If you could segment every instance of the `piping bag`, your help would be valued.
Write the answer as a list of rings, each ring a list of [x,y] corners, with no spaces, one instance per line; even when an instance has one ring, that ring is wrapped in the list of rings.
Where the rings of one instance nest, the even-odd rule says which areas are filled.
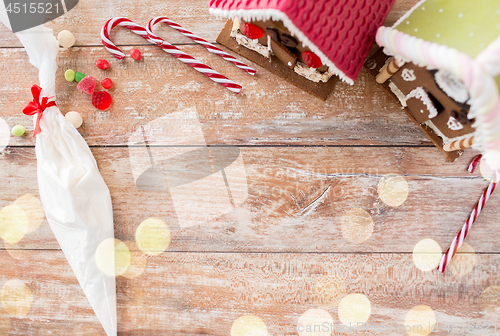
[[[103,263],[114,265],[114,249],[104,249],[110,253],[96,254],[97,248],[114,239],[113,217],[110,193],[98,169],[95,159],[87,144],[80,134],[64,117],[57,106],[51,106],[44,109],[41,119],[34,115],[34,122],[40,125],[41,131],[36,137],[37,176],[41,201],[49,224],[94,311],[108,336],[117,335],[116,300],[115,276],[105,274],[97,265]],[[57,68],[56,57],[59,50],[59,44],[53,34],[53,30],[41,25],[16,33],[27,53],[31,64],[39,69],[39,79],[42,90],[38,99],[42,104],[42,97],[47,97],[51,100],[55,100],[55,77]],[[10,29],[10,24],[6,11],[4,2],[0,0],[0,21]]]

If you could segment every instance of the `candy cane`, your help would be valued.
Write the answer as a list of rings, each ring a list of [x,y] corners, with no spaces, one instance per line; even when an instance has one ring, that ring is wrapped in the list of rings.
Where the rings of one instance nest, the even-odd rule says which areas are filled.
[[[171,27],[175,29],[185,36],[202,45],[210,52],[216,54],[220,56],[224,59],[232,63],[236,66],[242,69],[251,75],[256,75],[256,70],[239,61],[235,58],[202,38],[185,29],[178,24],[171,20],[166,17],[156,17],[151,21],[154,21],[151,27],[155,24],[162,22],[166,23]]]
[[[116,17],[108,20],[103,27],[101,31],[101,38],[102,42],[107,49],[109,51],[120,61],[125,58],[125,54],[110,40],[109,33],[114,27],[119,26],[123,26],[128,29],[149,41],[151,43],[156,44],[154,41],[150,40],[148,35],[146,29],[130,20],[126,18],[122,17]]]
[[[126,18],[122,17],[118,17],[107,20],[101,31],[101,37],[103,45],[120,61],[125,57],[125,54],[110,40],[109,33],[115,26],[123,26],[128,29],[149,41],[149,42],[157,45],[167,52],[178,58],[204,74],[216,82],[224,86],[233,92],[238,93],[241,91],[242,87],[209,67],[201,63],[191,56],[183,52],[174,46],[157,37],[155,39],[153,34],[148,34],[147,30],[141,26]]]
[[[477,218],[491,194],[494,191],[499,178],[499,173],[497,170],[495,179],[488,186],[481,196],[480,199],[462,228],[451,244],[450,248],[446,252],[443,256],[438,267],[439,272],[444,272],[445,268],[450,262],[453,257],[460,246],[462,246],[464,240],[468,233],[470,228]],[[468,169],[469,172],[472,173],[476,167],[479,161],[480,155],[473,160]]]
[[[214,70],[208,66],[200,62],[193,57],[187,54],[176,47],[165,41],[152,33],[152,28],[156,22],[156,18],[150,21],[147,27],[147,32],[150,40],[154,41],[156,44],[166,52],[178,58],[178,59],[194,68],[196,70],[204,74],[211,79],[216,82],[224,86],[231,91],[237,93],[241,91],[242,87]]]

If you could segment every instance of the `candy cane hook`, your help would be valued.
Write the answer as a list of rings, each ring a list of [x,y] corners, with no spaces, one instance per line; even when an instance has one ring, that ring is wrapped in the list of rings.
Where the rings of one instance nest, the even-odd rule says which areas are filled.
[[[473,224],[476,220],[484,206],[487,201],[494,190],[499,179],[500,174],[499,171],[496,171],[494,180],[489,183],[488,187],[484,191],[475,207],[469,217],[460,231],[451,243],[450,247],[443,256],[437,269],[441,272],[444,272],[447,266],[448,265],[458,249],[462,246],[464,240]],[[477,156],[472,162],[468,168],[468,170],[471,174],[475,169],[481,156]]]
[[[145,28],[124,17],[115,17],[117,18],[112,18],[107,21],[101,30],[101,39],[104,46],[120,61],[124,59],[125,55],[110,39],[109,34],[112,29],[117,26],[123,26],[128,29],[149,41],[150,43],[155,44],[155,42],[150,40]]]
[[[165,41],[152,33],[152,28],[156,23],[161,21],[162,17],[158,17],[151,20],[148,24],[147,29],[147,33],[149,37],[148,41],[153,41],[161,48],[166,52],[178,58],[178,59],[194,68],[196,70],[202,73],[214,81],[224,86],[231,91],[237,93],[241,91],[242,87],[238,84],[230,80],[226,77],[222,75],[208,66],[200,62],[193,57],[187,54],[176,47]]]
[[[178,31],[183,35],[189,38],[205,47],[208,51],[215,54],[232,63],[237,67],[242,69],[251,75],[256,75],[256,70],[239,61],[235,58],[229,54],[218,48],[209,42],[202,38],[185,29],[181,26],[175,22],[171,20],[166,17],[157,17],[152,20],[154,21],[153,25],[162,22],[167,24]]]

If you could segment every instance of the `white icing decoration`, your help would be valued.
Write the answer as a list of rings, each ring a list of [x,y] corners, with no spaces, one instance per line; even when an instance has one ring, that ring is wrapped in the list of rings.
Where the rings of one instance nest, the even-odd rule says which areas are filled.
[[[339,69],[335,65],[314,43],[310,41],[302,31],[298,28],[295,25],[284,13],[276,9],[261,9],[239,10],[230,10],[209,8],[209,12],[213,15],[219,17],[231,18],[238,17],[248,21],[257,20],[267,20],[282,21],[283,25],[295,36],[300,40],[303,46],[307,47],[321,59],[322,63],[329,67],[329,71],[336,75],[345,82],[353,86],[354,81],[348,77]]]
[[[267,47],[259,43],[257,39],[250,39],[240,32],[239,27],[240,29],[240,23],[238,19],[233,20],[233,26],[231,31],[230,36],[235,38],[238,44],[245,46],[249,49],[257,52],[266,58],[270,58],[270,47]]]
[[[333,72],[328,68],[328,70],[324,73],[319,72],[319,71],[314,68],[312,68],[301,62],[297,61],[297,62],[294,68],[294,71],[298,74],[314,82],[326,82],[330,79],[329,78],[333,76]]]
[[[406,100],[410,99],[411,98],[415,98],[421,100],[425,106],[426,106],[429,113],[429,114],[428,118],[432,119],[438,115],[438,112],[434,106],[431,100],[426,92],[423,88],[424,87],[418,87],[413,90],[406,96]]]
[[[407,106],[406,101],[406,97],[398,87],[392,82],[390,82],[389,85],[389,87],[391,90],[396,96],[400,102],[403,107],[405,107]]]
[[[258,40],[254,40],[250,39],[240,32],[238,29],[240,26],[239,20],[234,20],[233,27],[231,32],[231,36],[235,38],[238,43],[239,44],[244,46],[251,50],[255,51],[269,59],[272,52],[270,40],[271,38],[268,34],[268,45],[267,47],[259,43]],[[293,70],[298,74],[314,82],[327,82],[335,74],[328,68],[327,72],[322,73],[315,69],[309,67],[305,64],[298,61]],[[289,61],[289,66],[293,65]]]
[[[463,129],[463,125],[457,120],[453,117],[451,115],[447,123],[447,124],[450,129],[455,131]]]
[[[414,73],[414,70],[410,69],[403,69],[403,70],[401,74],[402,78],[406,81],[412,81],[416,80],[416,77]]]
[[[448,72],[443,70],[439,70],[435,75],[435,80],[440,89],[450,97],[456,101],[460,103],[466,103],[469,98],[469,94],[467,89],[463,83],[459,79]]]

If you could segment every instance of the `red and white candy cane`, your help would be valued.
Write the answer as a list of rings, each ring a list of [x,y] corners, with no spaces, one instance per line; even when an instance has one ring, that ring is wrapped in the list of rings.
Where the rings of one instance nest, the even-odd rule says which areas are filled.
[[[150,40],[145,28],[124,17],[116,17],[108,20],[103,27],[101,31],[101,38],[102,42],[107,49],[109,51],[120,61],[125,58],[125,54],[110,40],[109,34],[112,29],[117,26],[122,26],[128,29],[149,41],[151,43],[156,44],[155,42]]]
[[[153,34],[148,34],[147,30],[143,27],[124,17],[118,17],[107,20],[101,31],[101,38],[104,45],[118,60],[122,60],[126,56],[110,39],[109,34],[112,29],[117,26],[122,26],[128,29],[149,41],[149,42],[157,45],[163,49],[204,74],[216,82],[224,86],[233,92],[238,93],[241,91],[242,87],[197,60],[191,56],[183,52],[174,46],[169,44],[158,37],[152,38]]]
[[[437,269],[441,272],[444,272],[446,267],[448,265],[458,249],[462,246],[463,242],[469,231],[471,227],[479,215],[485,204],[489,198],[492,192],[494,191],[499,178],[499,173],[497,170],[494,180],[490,182],[488,186],[481,196],[478,202],[469,217],[460,231],[451,244],[450,248],[446,252],[443,256]],[[479,154],[472,162],[468,168],[468,172],[472,173],[475,169],[481,157]]]
[[[238,84],[230,80],[208,66],[200,62],[193,57],[187,54],[181,50],[160,38],[152,33],[152,28],[155,23],[155,18],[148,23],[147,30],[149,40],[153,41],[161,48],[166,52],[178,58],[178,59],[194,68],[196,70],[204,74],[211,79],[216,82],[224,86],[229,90],[233,92],[238,93],[241,91],[242,87]]]
[[[237,67],[242,69],[251,75],[256,75],[256,70],[239,61],[235,58],[229,54],[218,48],[209,42],[202,38],[183,28],[183,27],[171,20],[166,17],[156,17],[150,21],[151,27],[156,24],[162,22],[167,24],[171,27],[175,29],[185,36],[202,45],[210,52],[216,54],[220,56],[224,59],[232,63]]]

